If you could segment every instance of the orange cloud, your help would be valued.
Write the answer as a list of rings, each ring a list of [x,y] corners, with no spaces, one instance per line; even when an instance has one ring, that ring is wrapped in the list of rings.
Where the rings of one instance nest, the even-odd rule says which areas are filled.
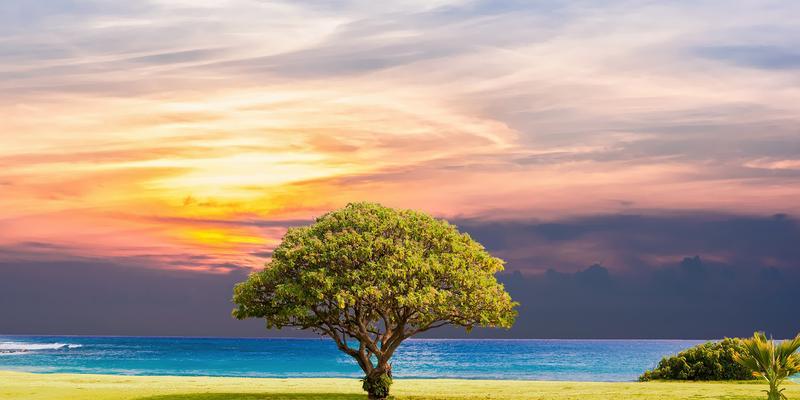
[[[48,19],[33,9],[29,27],[9,26],[8,46],[21,50],[0,60],[0,136],[0,243],[24,241],[64,244],[79,253],[130,256],[152,253],[210,256],[202,265],[178,265],[185,269],[227,264],[254,266],[265,260],[251,254],[270,250],[285,228],[236,223],[251,220],[305,220],[350,201],[373,200],[399,207],[418,208],[444,216],[478,215],[499,218],[527,217],[550,218],[567,215],[667,208],[752,212],[798,212],[796,110],[789,106],[800,102],[791,68],[774,68],[749,58],[784,45],[779,39],[755,55],[726,47],[727,40],[751,25],[749,18],[720,18],[714,9],[696,9],[689,17],[684,5],[647,5],[634,10],[613,4],[602,10],[567,6],[562,16],[519,5],[515,12],[480,11],[457,2],[441,9],[434,4],[386,3],[388,13],[354,4],[332,14],[293,3],[214,2],[174,2],[164,0],[136,9],[111,7],[92,13],[73,15],[44,33],[35,27]],[[761,16],[779,31],[795,24],[755,5],[736,5],[734,15]],[[232,225],[207,224],[202,221],[231,221]],[[640,21],[652,21],[644,31]]]

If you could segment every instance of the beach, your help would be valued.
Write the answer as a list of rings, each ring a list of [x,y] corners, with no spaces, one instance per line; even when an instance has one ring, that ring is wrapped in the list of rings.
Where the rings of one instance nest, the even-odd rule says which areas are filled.
[[[294,400],[351,399],[366,399],[357,379],[303,378],[276,379],[272,378],[190,377],[162,376],[130,376],[75,374],[40,374],[5,371],[0,371],[0,399],[53,400],[75,400],[80,399],[109,400],[257,400],[290,399]],[[722,383],[698,382],[580,382],[426,379],[398,379],[392,388],[394,398],[411,400],[460,399],[524,399],[597,400],[657,399],[661,400],[696,399],[762,399],[764,386],[757,383],[726,382]],[[800,397],[800,385],[788,384],[785,392],[790,399]]]

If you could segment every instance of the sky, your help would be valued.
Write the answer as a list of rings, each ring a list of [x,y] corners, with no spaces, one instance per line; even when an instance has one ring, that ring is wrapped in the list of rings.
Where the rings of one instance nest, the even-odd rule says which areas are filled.
[[[132,2],[77,0],[9,1],[0,2],[0,333],[203,335],[235,336],[290,335],[294,332],[265,332],[259,323],[230,320],[230,287],[264,265],[288,227],[310,223],[314,217],[353,201],[374,201],[393,207],[418,209],[452,221],[508,263],[501,279],[522,303],[517,326],[510,331],[478,331],[477,337],[668,337],[705,338],[748,334],[757,328],[787,336],[800,330],[800,311],[792,307],[791,292],[800,282],[800,83],[800,3],[781,1],[372,1],[154,0]]]

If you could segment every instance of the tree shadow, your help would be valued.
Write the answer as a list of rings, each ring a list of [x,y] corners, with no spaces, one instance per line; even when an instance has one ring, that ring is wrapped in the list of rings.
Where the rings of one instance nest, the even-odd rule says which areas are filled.
[[[188,393],[182,394],[161,395],[144,397],[135,400],[362,400],[366,399],[366,394],[345,394],[323,393]]]

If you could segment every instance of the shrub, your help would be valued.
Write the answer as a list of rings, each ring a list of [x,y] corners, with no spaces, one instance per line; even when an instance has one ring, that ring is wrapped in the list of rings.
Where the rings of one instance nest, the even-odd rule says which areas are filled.
[[[385,373],[375,376],[367,376],[362,379],[362,386],[363,390],[369,393],[369,399],[384,399],[388,396],[390,387],[392,383],[392,378]]]
[[[726,338],[717,342],[710,342],[693,347],[683,351],[674,356],[662,358],[657,367],[651,371],[647,371],[639,377],[639,381],[662,380],[688,380],[697,381],[720,380],[750,380],[754,378],[751,372],[745,367],[734,361],[734,354],[741,353],[745,350],[742,340],[737,338]]]

